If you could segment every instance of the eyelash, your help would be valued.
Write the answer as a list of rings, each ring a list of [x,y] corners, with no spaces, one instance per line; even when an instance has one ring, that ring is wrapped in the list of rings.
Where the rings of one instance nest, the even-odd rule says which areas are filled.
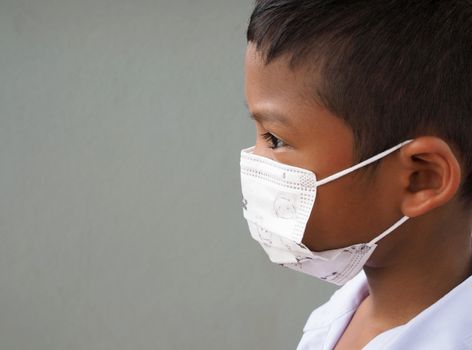
[[[260,135],[266,140],[267,143],[272,143],[272,146],[269,146],[269,148],[274,149],[285,147],[286,144],[281,140],[273,135],[269,132],[267,132],[263,134]],[[279,141],[284,145],[282,146],[277,146],[277,145]]]

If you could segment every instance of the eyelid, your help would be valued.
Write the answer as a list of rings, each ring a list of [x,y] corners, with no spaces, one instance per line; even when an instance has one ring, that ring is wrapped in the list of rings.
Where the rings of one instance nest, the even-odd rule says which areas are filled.
[[[284,144],[288,146],[288,142],[284,139],[275,134],[276,133],[270,132],[272,135],[284,143]]]
[[[274,133],[270,131],[268,131],[265,133],[263,134],[269,134],[280,140],[285,142],[283,139],[279,137]]]
[[[277,150],[284,149],[290,147],[290,146],[287,142],[282,139],[278,137],[274,134],[270,132],[266,132],[261,134],[260,134],[264,139],[267,143],[271,144],[275,143],[274,142],[273,138],[278,139],[276,140],[280,142],[284,145],[278,147],[272,146],[270,146],[268,147],[275,151]]]

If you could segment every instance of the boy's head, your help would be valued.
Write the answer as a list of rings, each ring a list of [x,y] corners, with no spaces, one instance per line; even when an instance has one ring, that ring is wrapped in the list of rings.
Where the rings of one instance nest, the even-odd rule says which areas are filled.
[[[259,0],[256,4],[247,32],[248,45],[246,55],[246,95],[248,107],[255,118],[258,134],[256,145],[257,152],[281,162],[312,170],[321,179],[408,139],[416,139],[390,156],[368,167],[374,174],[359,170],[320,189],[308,226],[304,243],[313,250],[322,250],[367,241],[403,215],[422,217],[416,229],[425,228],[428,222],[438,223],[461,211],[463,217],[472,204],[472,7],[469,1],[399,1]],[[285,117],[286,123],[277,119],[277,115]]]

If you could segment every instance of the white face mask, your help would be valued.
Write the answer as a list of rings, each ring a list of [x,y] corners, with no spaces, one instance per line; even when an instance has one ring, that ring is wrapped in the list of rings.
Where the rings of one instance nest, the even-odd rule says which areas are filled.
[[[361,243],[346,247],[318,252],[311,251],[301,242],[315,201],[317,187],[336,179],[371,163],[395,151],[413,140],[407,140],[358,164],[320,180],[316,180],[316,175],[310,170],[284,164],[253,153],[255,146],[241,150],[241,159],[240,164],[243,201],[243,214],[248,223],[251,236],[260,243],[272,262],[295,270],[300,271],[337,285],[342,285],[355,276],[362,268],[377,246],[377,242],[405,222],[410,217],[404,216],[393,225],[368,243]]]

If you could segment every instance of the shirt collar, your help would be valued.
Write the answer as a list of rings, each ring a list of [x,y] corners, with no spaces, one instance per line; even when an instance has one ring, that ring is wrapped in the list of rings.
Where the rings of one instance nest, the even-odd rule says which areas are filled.
[[[331,297],[328,302],[313,311],[310,316],[304,328],[304,331],[325,327],[330,325],[338,319],[348,314],[352,313],[357,309],[359,305],[369,294],[367,280],[366,276],[363,270],[335,292]]]

